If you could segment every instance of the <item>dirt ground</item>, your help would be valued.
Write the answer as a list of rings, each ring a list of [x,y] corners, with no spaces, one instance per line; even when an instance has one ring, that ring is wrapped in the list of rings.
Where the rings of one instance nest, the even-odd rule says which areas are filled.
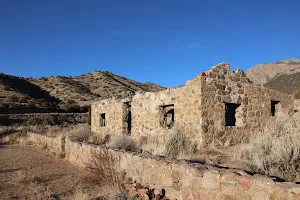
[[[46,150],[30,145],[4,145],[0,140],[0,200],[13,199],[72,199],[73,195],[80,190],[88,189],[88,186],[81,182],[86,174],[85,171],[71,164]]]

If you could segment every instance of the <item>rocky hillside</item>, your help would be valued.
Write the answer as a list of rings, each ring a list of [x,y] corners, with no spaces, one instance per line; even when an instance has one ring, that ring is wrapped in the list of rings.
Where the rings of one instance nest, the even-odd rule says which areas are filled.
[[[96,100],[119,95],[125,91],[129,91],[133,93],[137,91],[158,91],[166,88],[157,85],[148,83],[144,84],[114,74],[106,71],[104,72],[96,71],[90,73],[79,76],[73,77],[66,77],[62,76],[50,77],[45,78],[45,77],[34,79],[29,79],[30,82],[40,87],[44,90],[48,91],[51,95],[62,101],[61,104],[69,104],[75,101],[78,104],[82,106],[87,105]]]
[[[109,97],[124,95],[126,91],[133,93],[137,91],[147,92],[150,91],[158,91],[166,88],[152,83],[140,83],[114,74],[106,71],[104,72],[96,71],[94,72],[75,77],[57,76],[34,78],[25,78],[2,74],[0,76],[0,108],[31,108],[42,108],[44,109],[56,107],[66,110],[70,107],[79,106],[83,107],[90,104],[94,101]]]
[[[296,72],[298,73],[288,74],[283,74],[275,77],[265,84],[263,85],[266,87],[267,87],[283,92],[290,94],[291,94],[297,91],[300,91],[300,72]]]
[[[32,108],[30,109],[43,110],[55,107],[59,102],[59,100],[53,96],[50,95],[48,91],[42,89],[38,86],[21,77],[12,76],[0,73],[0,108],[5,110],[9,109]]]
[[[265,84],[270,81],[275,77],[279,77],[280,75],[287,74],[285,75],[293,74],[299,72],[300,72],[300,60],[298,59],[293,58],[289,58],[287,59],[279,60],[279,61],[272,63],[260,64],[248,69],[246,73],[249,78],[256,84],[260,84],[261,82],[261,76],[262,78],[262,83]]]

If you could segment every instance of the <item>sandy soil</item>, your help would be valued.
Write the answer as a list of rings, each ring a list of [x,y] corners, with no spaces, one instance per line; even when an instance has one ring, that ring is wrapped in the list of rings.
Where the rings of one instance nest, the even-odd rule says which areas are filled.
[[[11,199],[72,199],[73,194],[79,190],[79,188],[87,189],[88,186],[81,182],[86,174],[86,172],[49,152],[48,150],[44,150],[35,146],[19,145],[4,145],[0,143],[0,200]]]

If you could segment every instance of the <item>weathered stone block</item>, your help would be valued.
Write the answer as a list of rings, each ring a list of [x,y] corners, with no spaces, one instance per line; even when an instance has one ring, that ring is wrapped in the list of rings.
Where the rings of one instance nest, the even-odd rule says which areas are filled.
[[[219,188],[220,184],[220,176],[219,172],[215,171],[207,171],[209,172],[205,172],[202,180],[203,181],[202,184],[202,188],[209,190],[213,190]]]
[[[294,110],[300,112],[300,99],[296,99],[298,100],[294,100]]]

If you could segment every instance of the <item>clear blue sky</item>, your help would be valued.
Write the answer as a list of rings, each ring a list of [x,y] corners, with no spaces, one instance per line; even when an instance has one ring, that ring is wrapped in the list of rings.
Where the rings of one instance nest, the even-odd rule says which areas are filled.
[[[106,70],[142,82],[152,82],[171,87],[183,84],[186,80],[194,78],[196,74],[209,69],[213,65],[224,61],[231,64],[232,69],[239,67],[245,70],[256,64],[275,61],[280,59],[292,57],[300,58],[300,1],[281,1],[274,0],[266,1],[262,0],[240,1],[222,0],[218,1],[160,0],[109,0],[105,1],[97,0],[68,1],[64,0],[0,0],[0,71],[6,73],[19,76],[34,77],[57,75],[75,76],[97,70],[102,71]]]

